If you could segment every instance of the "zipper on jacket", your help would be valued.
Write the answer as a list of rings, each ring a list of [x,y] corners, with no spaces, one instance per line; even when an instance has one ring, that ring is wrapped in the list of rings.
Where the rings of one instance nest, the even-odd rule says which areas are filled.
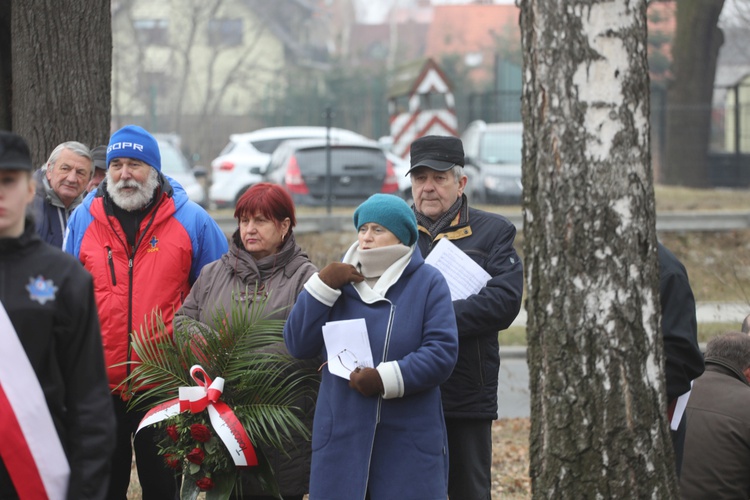
[[[128,266],[128,279],[129,283],[128,290],[128,335],[130,336],[133,330],[132,318],[133,310],[133,265],[134,255],[129,257]],[[129,377],[131,373],[132,347],[132,340],[128,340],[128,346],[126,372]]]
[[[480,380],[480,387],[484,386],[485,382],[484,372],[483,365],[484,365],[483,360],[482,351],[480,347],[478,338],[475,336],[478,364],[479,364],[478,368]]]
[[[108,246],[104,248],[108,249],[107,250],[107,255],[108,263],[110,270],[111,278],[113,287],[114,286],[116,286],[116,278],[113,260],[113,256],[111,247]]]

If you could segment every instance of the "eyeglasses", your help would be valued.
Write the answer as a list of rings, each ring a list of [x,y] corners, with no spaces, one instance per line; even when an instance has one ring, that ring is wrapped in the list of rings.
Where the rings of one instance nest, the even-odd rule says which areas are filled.
[[[342,367],[351,372],[354,371],[360,367],[359,362],[355,354],[345,348],[335,355]],[[325,361],[318,369],[320,372],[324,366],[329,362]]]
[[[344,349],[340,352],[336,356],[340,363],[343,367],[351,372],[360,366],[358,360],[354,354],[346,349]],[[351,365],[354,368],[350,368]]]

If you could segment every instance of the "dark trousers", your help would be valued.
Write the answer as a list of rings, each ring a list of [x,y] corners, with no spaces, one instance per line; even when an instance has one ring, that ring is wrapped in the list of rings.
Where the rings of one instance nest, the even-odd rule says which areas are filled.
[[[142,500],[164,500],[179,499],[179,476],[175,476],[175,471],[167,467],[163,458],[158,452],[156,433],[156,426],[148,426],[141,430],[133,439],[133,435],[146,411],[127,411],[125,402],[117,395],[113,395],[113,402],[117,423],[117,441],[112,463],[112,469],[108,496],[108,500],[126,500],[128,486],[130,482],[133,447],[135,452],[138,477],[142,490]]]
[[[448,439],[449,453],[449,470],[448,491],[450,500],[491,500],[491,492],[492,437],[491,432],[492,420],[486,419],[461,419],[445,418]]]

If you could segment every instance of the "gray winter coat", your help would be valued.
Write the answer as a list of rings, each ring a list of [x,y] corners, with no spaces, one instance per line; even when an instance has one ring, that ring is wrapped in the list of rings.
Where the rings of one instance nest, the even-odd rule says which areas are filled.
[[[237,297],[237,291],[254,290],[257,285],[269,294],[265,311],[274,312],[269,318],[286,320],[307,279],[318,270],[296,243],[293,234],[289,235],[279,252],[256,261],[244,248],[236,231],[231,239],[229,251],[218,260],[205,266],[174,320],[175,328],[187,317],[211,325],[216,309],[231,311]],[[262,451],[271,463],[282,495],[302,495],[308,491],[311,454],[310,442],[300,436],[295,441],[295,446],[289,448],[287,456],[268,446],[261,446]],[[315,401],[309,397],[297,402],[303,411],[305,424],[311,430]],[[258,483],[243,479],[242,495],[270,494],[263,491]],[[299,367],[319,368],[317,360],[299,363]],[[287,353],[281,337],[278,349]],[[313,392],[317,394],[317,384]]]

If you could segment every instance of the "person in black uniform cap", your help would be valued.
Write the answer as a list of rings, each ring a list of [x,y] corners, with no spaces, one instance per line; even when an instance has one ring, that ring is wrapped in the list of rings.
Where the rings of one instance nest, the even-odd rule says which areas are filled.
[[[98,317],[94,299],[92,278],[73,257],[41,240],[26,210],[35,195],[30,152],[24,139],[12,132],[0,131],[0,421],[4,433],[0,443],[0,499],[27,498],[105,499],[107,490],[111,454],[114,448],[115,425],[104,364]]]

